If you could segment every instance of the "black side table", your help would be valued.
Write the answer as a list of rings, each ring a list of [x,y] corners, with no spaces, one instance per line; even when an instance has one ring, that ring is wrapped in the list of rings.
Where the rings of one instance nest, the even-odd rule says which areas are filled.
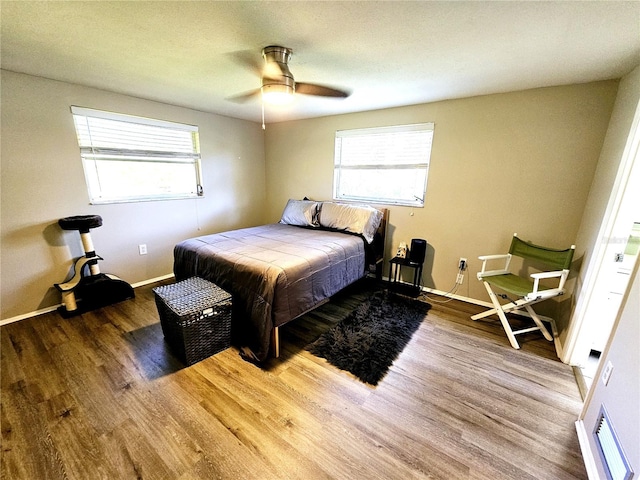
[[[395,257],[390,260],[389,280],[390,284],[390,290],[410,296],[417,297],[420,293],[420,281],[422,277],[423,263],[413,262],[407,258]],[[400,281],[402,267],[414,268],[413,284],[408,284]]]

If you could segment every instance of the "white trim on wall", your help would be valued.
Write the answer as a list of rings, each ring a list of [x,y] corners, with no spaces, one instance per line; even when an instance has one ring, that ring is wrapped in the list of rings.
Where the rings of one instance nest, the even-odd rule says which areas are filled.
[[[575,422],[578,439],[587,473],[590,480],[599,480],[599,476],[598,471],[593,453],[589,447],[588,436],[583,420],[579,420]]]
[[[153,283],[170,279],[174,278],[174,273],[169,273],[171,274],[168,274],[153,278],[145,280],[132,284],[132,288],[137,288],[143,286]]]
[[[471,298],[458,295],[452,295],[447,292],[437,290],[426,287],[422,287],[422,291],[431,293],[476,305],[488,308],[493,308],[493,305],[489,302],[482,301]],[[558,332],[557,325],[554,319],[543,315],[538,314],[538,317],[542,320],[549,323],[551,325],[554,344],[558,356],[560,359],[562,352],[562,348],[560,343],[558,340]],[[520,311],[511,311],[510,313],[524,317],[531,318],[527,312],[519,310]]]
[[[42,309],[41,309],[5,319],[0,320],[0,326],[2,326],[19,321],[34,317],[48,313],[52,312],[58,309],[62,304],[58,304]],[[174,274],[170,273],[165,275],[145,280],[132,284],[132,288],[137,288],[145,285],[174,278]]]
[[[58,304],[46,308],[37,310],[16,316],[5,319],[0,320],[0,326],[2,326],[19,321],[34,317],[55,311],[62,304]]]
[[[427,287],[422,287],[422,291],[464,302],[488,308],[494,307],[490,302],[482,301],[467,297],[450,293]],[[34,317],[54,311],[62,305],[58,304],[53,306],[6,319],[0,320],[0,326],[6,325],[18,321]],[[174,278],[174,274],[170,273],[165,275],[145,280],[131,285],[134,289],[145,285]],[[551,318],[539,315],[542,320],[550,323],[552,328],[554,342],[558,355],[560,355],[559,344],[556,340],[558,336],[557,329],[555,321]],[[526,312],[512,312],[527,317]],[[386,281],[390,280],[384,276]]]

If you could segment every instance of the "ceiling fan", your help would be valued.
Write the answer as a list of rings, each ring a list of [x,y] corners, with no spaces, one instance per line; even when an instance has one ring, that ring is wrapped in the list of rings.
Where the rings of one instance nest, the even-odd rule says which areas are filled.
[[[288,66],[289,61],[293,52],[290,48],[279,46],[268,46],[263,48],[262,53],[264,64],[262,69],[258,68],[262,81],[261,88],[230,98],[234,101],[242,102],[262,96],[263,102],[274,104],[283,104],[292,101],[295,94],[300,94],[339,98],[345,98],[349,96],[349,92],[317,84],[296,82]]]

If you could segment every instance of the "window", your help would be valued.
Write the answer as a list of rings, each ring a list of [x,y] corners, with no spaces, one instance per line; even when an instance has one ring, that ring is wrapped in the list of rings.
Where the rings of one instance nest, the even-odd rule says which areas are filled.
[[[72,111],[91,204],[126,202],[197,197],[202,195],[198,128],[194,126],[83,108],[72,106]]]
[[[428,173],[434,127],[433,123],[337,131],[335,139],[334,199],[363,201],[412,206],[423,206]]]

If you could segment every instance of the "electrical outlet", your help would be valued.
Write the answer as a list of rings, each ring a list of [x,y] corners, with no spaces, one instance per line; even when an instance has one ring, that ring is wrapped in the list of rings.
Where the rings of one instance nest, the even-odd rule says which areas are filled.
[[[461,285],[462,284],[464,279],[464,275],[460,273],[458,273],[457,276],[456,283]]]
[[[139,250],[139,254],[142,255],[146,255],[147,253],[147,245],[145,244],[141,244],[138,246]]]
[[[467,267],[467,259],[462,257],[460,257],[458,266],[460,271],[465,271]]]

